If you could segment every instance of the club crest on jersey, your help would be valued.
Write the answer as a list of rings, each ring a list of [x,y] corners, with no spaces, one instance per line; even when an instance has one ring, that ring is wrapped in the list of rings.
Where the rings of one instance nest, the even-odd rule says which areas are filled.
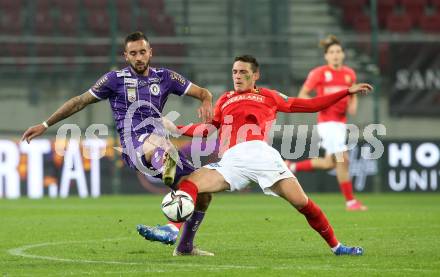
[[[157,84],[151,84],[149,89],[151,94],[156,96],[160,94],[160,86]]]
[[[326,71],[324,72],[325,82],[329,82],[332,81],[333,77],[331,72],[330,71]]]
[[[343,77],[345,78],[345,82],[348,84],[351,84],[352,83],[352,79],[350,75],[347,74]]]
[[[127,95],[128,101],[132,103],[136,101],[136,89],[134,88],[127,88]]]

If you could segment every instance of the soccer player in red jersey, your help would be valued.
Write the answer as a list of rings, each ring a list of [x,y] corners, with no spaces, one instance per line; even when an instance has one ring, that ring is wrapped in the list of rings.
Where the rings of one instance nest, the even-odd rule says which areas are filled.
[[[311,171],[316,169],[325,170],[336,169],[336,175],[340,189],[345,198],[347,211],[364,211],[368,208],[354,197],[351,178],[349,171],[349,158],[346,143],[346,130],[347,112],[351,115],[355,115],[357,110],[358,101],[357,96],[355,94],[345,98],[333,105],[319,112],[317,129],[321,139],[321,145],[325,150],[325,157],[309,159],[297,162],[285,161],[292,172]],[[320,66],[313,69],[309,74],[297,97],[306,99],[311,98],[309,94],[316,90],[317,97],[332,94],[349,87],[356,83],[356,75],[353,69],[343,64],[345,55],[340,42],[335,36],[330,35],[320,43],[324,50],[324,55],[327,65]]]
[[[265,141],[277,112],[297,113],[302,112],[316,112],[324,109],[353,94],[371,91],[372,87],[367,84],[357,84],[334,93],[312,99],[290,98],[276,91],[265,88],[257,88],[255,84],[259,77],[258,63],[254,57],[246,55],[236,57],[232,69],[232,76],[234,84],[234,91],[227,92],[217,101],[214,112],[213,125],[219,130],[221,158],[220,162],[207,165],[190,174],[188,178],[180,182],[179,189],[188,193],[196,201],[198,193],[206,193],[241,190],[251,183],[255,183],[259,185],[265,194],[279,196],[287,201],[301,213],[305,216],[310,226],[319,233],[336,255],[362,255],[364,250],[360,247],[349,247],[342,244],[338,241],[331,226],[323,212],[304,192],[297,179],[288,168],[278,151],[268,145]],[[202,123],[179,127],[183,134],[190,136],[208,136],[212,127]]]

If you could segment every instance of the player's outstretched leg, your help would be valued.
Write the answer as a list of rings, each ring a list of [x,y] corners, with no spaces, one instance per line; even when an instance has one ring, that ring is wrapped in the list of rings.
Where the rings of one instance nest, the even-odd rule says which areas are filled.
[[[279,181],[271,187],[272,191],[279,195],[293,205],[300,213],[304,215],[309,224],[328,244],[334,254],[339,255],[362,255],[364,250],[360,247],[348,247],[340,243],[337,239],[331,226],[322,210],[310,199],[306,195],[296,178],[288,178]]]
[[[194,213],[193,214],[190,219],[185,222],[178,246],[176,248],[173,253],[173,256],[191,255],[200,256],[214,256],[214,254],[210,252],[202,250],[194,246],[193,242],[197,231],[204,217],[212,197],[211,193],[202,193],[197,195],[198,197]]]

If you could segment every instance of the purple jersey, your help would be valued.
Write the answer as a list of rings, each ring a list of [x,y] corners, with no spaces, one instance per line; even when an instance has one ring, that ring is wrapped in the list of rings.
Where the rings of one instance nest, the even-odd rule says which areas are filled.
[[[170,93],[175,94],[180,96],[185,94],[191,85],[191,82],[175,72],[164,68],[149,68],[148,76],[139,75],[133,71],[131,67],[127,67],[121,70],[109,72],[100,78],[89,90],[92,95],[101,100],[108,99],[112,110],[117,130],[120,136],[122,146],[125,147],[125,138],[131,137],[135,140],[141,140],[154,131],[154,124],[144,125],[160,118],[164,106]],[[127,120],[131,118],[131,124],[127,124]],[[124,129],[124,124],[128,127]]]

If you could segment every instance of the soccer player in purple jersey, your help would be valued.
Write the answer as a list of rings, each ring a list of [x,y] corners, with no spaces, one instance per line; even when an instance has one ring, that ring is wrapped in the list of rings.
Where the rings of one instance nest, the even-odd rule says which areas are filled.
[[[163,172],[169,169],[163,164],[168,161],[171,167],[175,166],[175,175],[168,176],[166,183],[173,189],[177,189],[177,184],[181,177],[188,175],[195,170],[191,163],[176,152],[167,138],[165,129],[161,121],[161,113],[169,95],[174,94],[179,96],[186,95],[193,97],[201,101],[201,105],[198,110],[199,117],[205,122],[210,122],[212,118],[212,95],[209,91],[194,84],[177,73],[165,68],[154,68],[149,65],[152,55],[152,49],[146,36],[141,32],[134,32],[126,37],[124,56],[128,66],[120,70],[111,71],[102,76],[88,91],[67,101],[44,122],[27,129],[23,135],[22,139],[28,142],[44,133],[49,127],[81,110],[87,106],[108,98],[110,104],[123,151],[122,158],[129,167],[160,178]],[[211,199],[211,194],[202,194],[196,204],[194,215],[184,225],[181,241],[190,247],[181,248],[181,253],[188,255],[208,255],[212,253],[193,248],[192,243],[195,233],[203,218]],[[175,224],[171,223],[157,227],[150,227],[142,225],[137,226],[138,232],[147,239],[160,241],[167,244],[175,244],[181,224]]]

